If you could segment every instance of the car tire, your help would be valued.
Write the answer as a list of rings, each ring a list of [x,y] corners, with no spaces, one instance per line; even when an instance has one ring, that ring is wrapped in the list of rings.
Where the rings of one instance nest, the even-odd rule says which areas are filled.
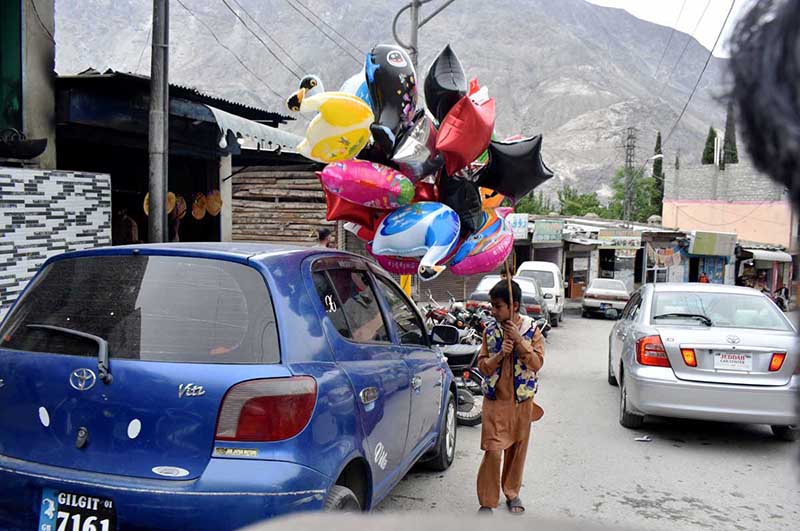
[[[644,417],[645,416],[629,412],[627,401],[627,390],[625,373],[624,370],[621,374],[619,409],[619,423],[624,427],[630,429],[638,429],[643,425]]]
[[[457,432],[456,421],[456,403],[455,398],[452,392],[448,392],[442,423],[436,447],[436,456],[425,464],[434,471],[443,471],[449,468],[455,459]]]
[[[618,382],[612,371],[612,359],[611,352],[609,347],[608,357],[607,380],[610,386],[618,386]]]
[[[561,314],[557,314],[554,318],[551,314],[551,324],[553,328],[558,327],[561,321]]]
[[[583,317],[581,318],[588,318],[589,316],[589,312],[585,310],[582,310],[581,316]]]
[[[790,442],[797,441],[800,437],[800,428],[797,426],[784,426],[772,425],[771,429],[775,437],[780,440]]]
[[[362,512],[361,504],[353,491],[346,487],[341,485],[333,485],[330,489],[324,503],[324,511],[329,512]]]

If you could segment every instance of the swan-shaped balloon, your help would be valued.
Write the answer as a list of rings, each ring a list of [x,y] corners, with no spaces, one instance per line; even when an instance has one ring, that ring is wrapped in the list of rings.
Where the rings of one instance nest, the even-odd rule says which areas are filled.
[[[326,166],[319,176],[322,185],[324,189],[339,196],[348,201],[371,208],[392,209],[411,203],[415,195],[415,187],[409,178],[393,168],[376,163],[362,160],[351,160],[332,163]]]
[[[352,94],[364,100],[367,104],[371,106],[371,100],[366,80],[366,76],[363,68],[360,72],[347,79],[340,88],[340,92]]]
[[[471,275],[489,272],[495,270],[507,257],[513,249],[514,239],[511,229],[505,222],[505,216],[511,211],[510,207],[484,210],[483,215],[483,223],[479,229],[462,243],[451,262],[451,270],[454,275]]]
[[[417,272],[421,280],[430,280],[437,277],[447,267],[438,264],[447,258],[459,244],[460,220],[455,211],[443,204],[436,202],[420,202],[398,208],[383,218],[378,227],[372,245],[373,254],[381,256],[421,257]]]
[[[296,148],[299,153],[315,161],[326,163],[352,159],[365,147],[370,137],[370,126],[374,120],[372,109],[362,99],[350,94],[339,92],[321,92],[307,96],[321,88],[321,83],[316,76],[306,76],[301,82],[300,89],[287,100],[287,107],[294,112],[318,112],[307,128],[305,138]]]

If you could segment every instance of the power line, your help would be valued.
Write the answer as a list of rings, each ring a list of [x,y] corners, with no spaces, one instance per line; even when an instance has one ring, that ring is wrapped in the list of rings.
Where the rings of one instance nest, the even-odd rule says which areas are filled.
[[[268,83],[245,64],[242,60],[233,50],[223,43],[209,25],[207,24],[201,19],[190,9],[186,6],[182,0],[176,0],[186,11],[209,31],[218,44],[228,51],[239,63],[244,68],[257,79],[272,93],[281,100],[285,98],[272,88]]]
[[[147,37],[144,45],[141,50],[139,58],[137,62],[136,69],[133,71],[137,74],[144,54],[146,49],[150,43],[152,34],[152,24],[150,24]]]
[[[673,75],[685,54],[689,46],[694,39],[694,35],[703,19],[710,5],[711,0],[706,0],[705,6],[700,16],[691,33],[691,36],[686,41],[681,52],[662,86],[658,96],[660,98]]]
[[[236,0],[231,0],[256,24],[256,25],[273,44],[286,55],[289,60],[301,71],[306,71],[307,69],[297,62],[289,52],[274,38],[267,31],[258,21],[257,19],[251,15],[243,5]]]
[[[702,70],[681,112],[666,138],[664,144],[668,143],[673,134],[685,113],[699,85],[711,59],[713,52],[717,45],[723,33],[736,2],[736,0],[732,0],[727,14],[713,45],[710,50]]]
[[[221,0],[226,7],[244,26],[263,46],[276,60],[298,80],[300,80],[301,76],[286,64],[278,57],[261,37],[253,31],[244,19],[228,4],[226,0]]]
[[[39,13],[34,0],[29,0],[39,24],[48,36],[55,45],[55,40],[53,35],[51,31],[47,28],[42,19]]]
[[[686,0],[683,0],[682,4],[675,22],[669,35],[669,37],[659,60],[657,68],[656,68],[654,77],[657,76],[670,45],[676,31],[676,27],[680,19],[686,4]]]
[[[319,26],[303,12],[296,7],[290,0],[285,0],[290,7],[304,18],[318,30],[327,38],[343,51],[359,65],[362,66],[364,62],[363,59],[359,59],[353,55],[350,51],[343,47],[339,42],[334,39],[329,35]]]
[[[301,6],[307,11],[316,19],[323,23],[327,27],[331,30],[342,39],[353,47],[358,52],[365,56],[366,52],[339,32],[325,20],[317,15],[309,8],[299,0],[295,0],[296,3]]]
[[[680,211],[687,217],[699,223],[702,223],[709,226],[719,227],[726,226],[740,222],[746,219],[752,215],[758,209],[766,203],[762,202],[757,205],[749,212],[745,215],[732,221],[728,221],[724,223],[714,223],[705,221],[694,217],[686,212],[682,206],[675,205],[676,209]]]

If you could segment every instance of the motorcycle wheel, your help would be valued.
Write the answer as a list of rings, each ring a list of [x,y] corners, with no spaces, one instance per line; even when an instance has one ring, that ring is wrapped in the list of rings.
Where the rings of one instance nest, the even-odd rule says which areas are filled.
[[[464,387],[458,389],[457,394],[457,409],[456,418],[459,425],[470,426],[476,426],[482,423],[482,411],[483,397],[482,393],[474,394]],[[470,381],[477,384],[480,390],[480,380],[476,375],[470,374]]]

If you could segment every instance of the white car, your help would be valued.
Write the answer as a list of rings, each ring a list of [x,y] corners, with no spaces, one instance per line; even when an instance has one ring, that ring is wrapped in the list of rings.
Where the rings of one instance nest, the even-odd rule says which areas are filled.
[[[550,324],[556,328],[563,319],[563,314],[565,299],[565,284],[563,280],[560,268],[555,263],[540,261],[525,261],[518,267],[516,275],[520,277],[526,277],[535,279],[543,294],[550,318]]]
[[[794,441],[798,436],[798,419],[795,402],[800,386],[796,331],[789,320],[767,296],[751,288],[705,284],[659,284],[647,284],[634,294],[609,336],[608,382],[620,386],[619,423],[628,428],[639,428],[647,415],[727,422],[769,424],[777,438]]]
[[[613,310],[618,317],[621,314],[627,303],[630,297],[629,293],[624,283],[620,280],[606,279],[592,279],[589,288],[585,290],[582,305],[582,316],[586,318],[589,314],[596,313],[601,313],[606,314],[609,310]]]

